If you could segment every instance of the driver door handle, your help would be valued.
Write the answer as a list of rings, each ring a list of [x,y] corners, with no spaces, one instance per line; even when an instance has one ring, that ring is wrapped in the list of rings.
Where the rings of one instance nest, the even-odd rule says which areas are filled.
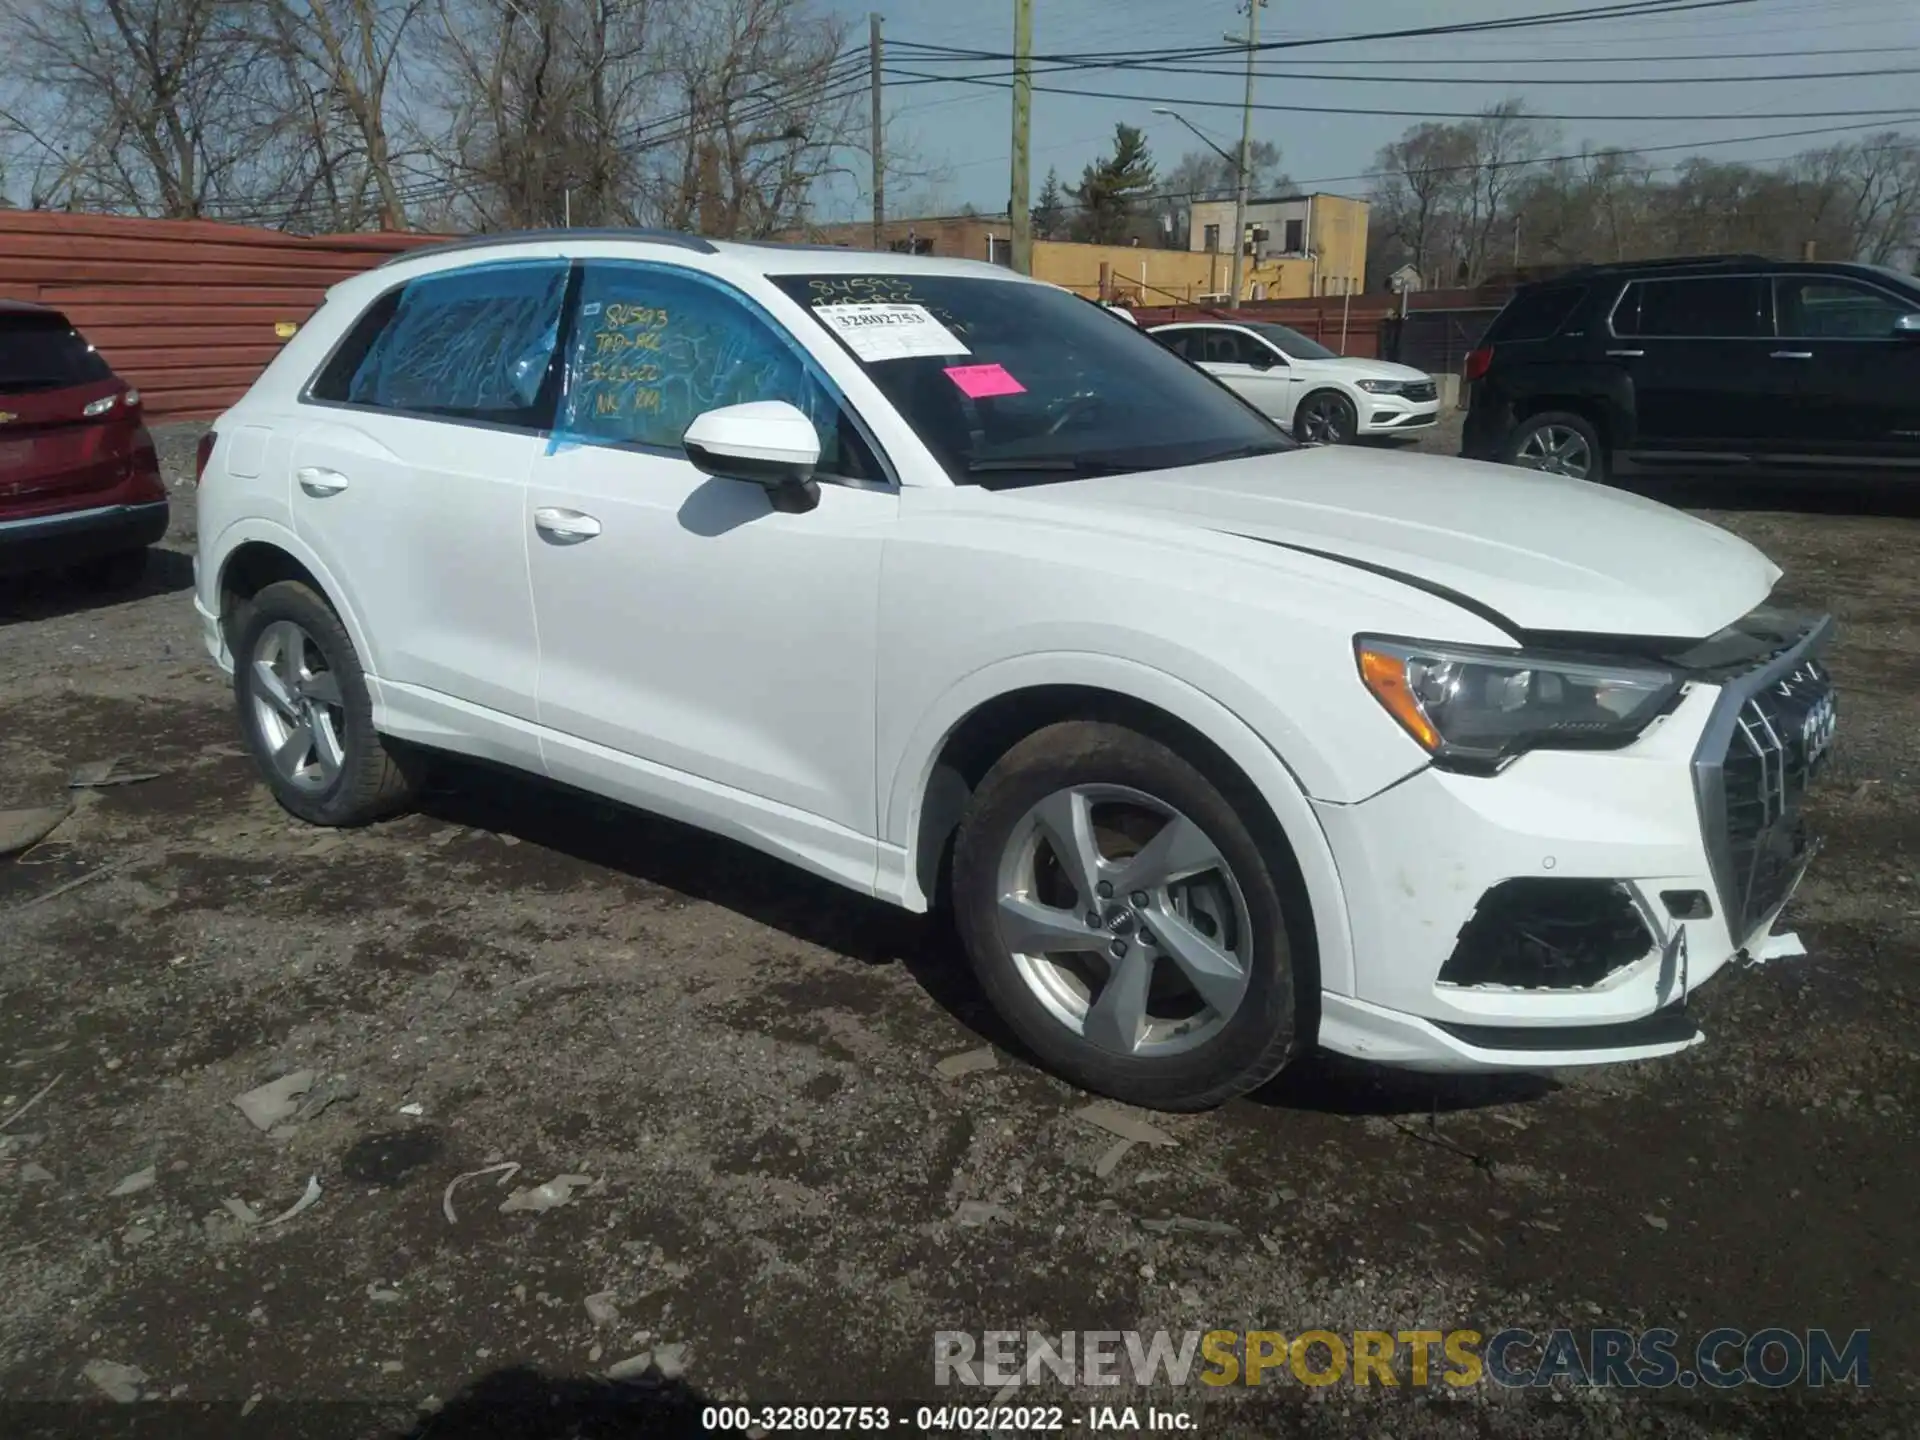
[[[314,498],[325,498],[339,493],[348,487],[348,478],[337,471],[323,467],[307,466],[296,470],[295,477],[303,492]]]
[[[552,543],[566,545],[581,543],[601,534],[601,523],[594,517],[571,509],[543,507],[535,510],[534,521],[537,529]]]
[[[1638,349],[1607,349],[1606,354],[1610,357],[1636,358],[1644,356],[1644,350]]]
[[[1805,351],[1783,351],[1772,352],[1770,358],[1781,359],[1805,360],[1814,358],[1813,352]]]

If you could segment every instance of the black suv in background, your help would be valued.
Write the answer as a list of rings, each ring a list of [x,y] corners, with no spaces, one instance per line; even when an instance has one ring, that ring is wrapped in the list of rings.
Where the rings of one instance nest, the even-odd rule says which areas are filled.
[[[1741,255],[1590,266],[1519,290],[1466,359],[1462,378],[1472,386],[1461,454],[1594,480],[1666,469],[1753,465],[1799,472],[1900,473],[1920,478],[1920,278],[1873,265],[1781,262]]]

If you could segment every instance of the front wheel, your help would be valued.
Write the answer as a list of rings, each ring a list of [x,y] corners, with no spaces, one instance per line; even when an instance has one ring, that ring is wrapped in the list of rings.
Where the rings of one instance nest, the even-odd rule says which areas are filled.
[[[1353,442],[1358,432],[1358,417],[1355,407],[1347,397],[1335,391],[1317,391],[1303,398],[1297,410],[1294,427],[1296,438],[1303,444],[1312,446],[1345,444]]]
[[[322,597],[306,584],[286,580],[267,586],[249,603],[235,643],[235,696],[243,734],[261,772],[280,804],[298,818],[322,826],[351,826],[377,819],[405,806],[414,791],[416,762],[375,732],[365,672],[338,617]]]
[[[1602,444],[1591,422],[1572,412],[1546,412],[1527,417],[1508,437],[1501,456],[1505,463],[1556,475],[1599,483],[1605,480],[1606,467]]]
[[[1150,1108],[1187,1111],[1212,1106],[1264,1083],[1284,1066],[1296,1049],[1296,979],[1281,893],[1260,846],[1235,808],[1206,777],[1169,747],[1129,729],[1105,723],[1069,722],[1047,727],[1018,744],[993,767],[969,802],[953,857],[955,916],[981,985],[1011,1028],[1048,1067],[1087,1089]]]

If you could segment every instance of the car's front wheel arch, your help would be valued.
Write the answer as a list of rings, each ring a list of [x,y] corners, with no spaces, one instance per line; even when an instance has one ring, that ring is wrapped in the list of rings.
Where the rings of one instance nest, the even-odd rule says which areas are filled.
[[[1317,1033],[1321,982],[1321,927],[1295,839],[1262,789],[1224,748],[1192,722],[1158,705],[1118,691],[1077,684],[1028,686],[1003,692],[975,706],[948,731],[928,772],[918,806],[913,858],[922,893],[937,906],[949,900],[951,852],[967,802],[994,764],[1029,737],[1058,724],[1074,722],[1120,726],[1164,745],[1196,769],[1231,802],[1258,841],[1285,900],[1289,943],[1297,982],[1296,1025],[1308,1044]]]

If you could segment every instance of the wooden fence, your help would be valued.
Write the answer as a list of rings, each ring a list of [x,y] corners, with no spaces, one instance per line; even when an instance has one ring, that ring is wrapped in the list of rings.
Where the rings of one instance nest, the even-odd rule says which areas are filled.
[[[235,402],[279,349],[276,323],[304,321],[332,285],[376,265],[398,251],[437,240],[437,236],[372,234],[302,237],[269,230],[199,221],[172,221],[0,209],[0,297],[47,303],[64,311],[124,378],[141,390],[151,418],[209,417]]]

